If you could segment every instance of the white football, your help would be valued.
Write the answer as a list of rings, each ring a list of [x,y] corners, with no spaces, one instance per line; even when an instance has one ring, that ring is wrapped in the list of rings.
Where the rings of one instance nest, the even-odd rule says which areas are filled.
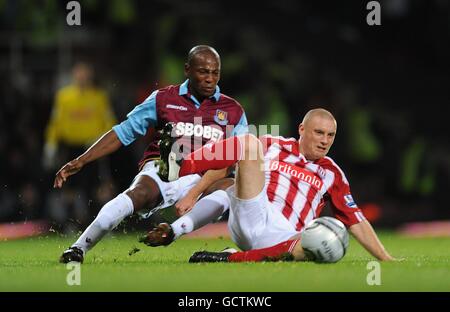
[[[315,219],[307,225],[301,235],[301,244],[308,258],[316,262],[329,263],[338,262],[345,254],[349,244],[349,236],[345,226],[341,221],[331,217],[322,217]]]

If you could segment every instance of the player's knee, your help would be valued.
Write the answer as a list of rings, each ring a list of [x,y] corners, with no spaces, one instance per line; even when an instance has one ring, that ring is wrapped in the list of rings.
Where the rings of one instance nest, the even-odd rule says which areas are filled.
[[[262,145],[260,141],[255,135],[251,134],[247,134],[241,137],[241,142],[243,150],[245,157],[246,160],[256,160],[260,158],[259,155],[261,155],[262,149]]]
[[[146,190],[142,187],[137,186],[132,189],[127,191],[126,193],[131,199],[132,200],[135,211],[141,210],[144,206],[149,197],[148,191]]]
[[[142,184],[139,184],[134,187],[126,192],[126,193],[131,199],[133,203],[134,209],[136,212],[145,208],[154,208],[158,204],[160,195],[159,189],[157,188],[146,186]]]

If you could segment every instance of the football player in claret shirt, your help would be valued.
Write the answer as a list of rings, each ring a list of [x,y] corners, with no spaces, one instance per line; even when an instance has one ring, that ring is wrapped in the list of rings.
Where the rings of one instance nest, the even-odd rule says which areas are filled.
[[[203,251],[195,253],[191,258],[190,262],[215,262],[219,261],[230,262],[255,261],[283,259],[287,255],[296,260],[307,260],[301,245],[301,234],[306,224],[320,215],[326,201],[330,202],[335,217],[342,221],[360,244],[379,260],[393,260],[382,244],[371,226],[352,198],[348,181],[343,172],[331,158],[326,156],[335,139],[337,124],[332,114],[324,109],[314,109],[307,113],[299,127],[300,139],[266,136],[259,139],[249,134],[229,138],[209,146],[205,146],[185,157],[180,166],[175,162],[169,162],[169,166],[178,167],[180,176],[207,170],[225,168],[237,163],[235,185],[227,189],[231,202],[228,226],[233,240],[242,252],[211,252]]]
[[[104,205],[95,219],[72,246],[62,253],[60,261],[66,263],[72,261],[83,262],[85,254],[90,249],[125,218],[134,213],[156,208],[164,208],[175,204],[179,214],[183,216],[172,224],[167,235],[165,243],[169,243],[175,238],[209,222],[215,217],[219,216],[229,207],[229,200],[225,191],[218,190],[196,202],[200,195],[211,185],[227,175],[227,169],[207,172],[202,176],[195,174],[185,177],[174,182],[165,182],[158,176],[158,168],[160,131],[167,123],[172,123],[177,136],[202,144],[221,140],[230,135],[247,133],[247,120],[242,107],[237,101],[221,93],[217,84],[220,78],[221,63],[218,53],[210,46],[196,46],[190,50],[185,67],[186,81],[180,85],[172,85],[155,91],[141,104],[137,106],[127,115],[127,119],[106,133],[84,153],[64,166],[57,172],[54,184],[54,188],[61,188],[68,178],[79,171],[87,164],[130,144],[151,130],[151,142],[145,151],[142,159],[139,164],[140,170],[129,188]]]

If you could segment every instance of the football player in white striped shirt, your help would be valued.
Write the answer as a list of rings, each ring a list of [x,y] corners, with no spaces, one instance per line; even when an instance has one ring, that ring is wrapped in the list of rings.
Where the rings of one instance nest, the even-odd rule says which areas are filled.
[[[184,159],[178,172],[179,176],[203,172],[210,169],[221,169],[237,164],[235,185],[227,190],[231,201],[231,205],[228,225],[233,241],[244,251],[235,253],[225,252],[215,253],[203,252],[195,253],[191,258],[191,262],[210,261],[224,261],[229,262],[256,261],[279,258],[288,254],[296,260],[305,260],[305,255],[301,246],[300,240],[305,224],[318,217],[326,202],[330,202],[335,217],[343,222],[359,243],[376,258],[384,261],[395,260],[385,249],[371,226],[353,200],[348,182],[343,172],[333,160],[326,156],[335,139],[337,123],[333,115],[325,109],[313,109],[307,113],[299,127],[300,139],[266,136],[259,139],[249,134],[228,139],[199,149]],[[176,163],[172,162],[172,168],[177,168]]]

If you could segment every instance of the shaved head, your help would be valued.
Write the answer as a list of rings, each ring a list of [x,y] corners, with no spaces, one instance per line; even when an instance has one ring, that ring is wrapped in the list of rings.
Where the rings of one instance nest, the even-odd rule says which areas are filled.
[[[326,118],[331,120],[335,122],[337,125],[337,123],[334,117],[330,112],[326,110],[321,108],[316,108],[318,109],[313,109],[307,112],[303,119],[302,124],[305,125],[310,122],[313,118],[317,116],[322,118]]]
[[[308,111],[299,127],[299,135],[300,133],[299,146],[300,151],[309,161],[314,161],[326,156],[334,141],[336,133],[337,123],[333,115],[325,109],[320,108]]]
[[[187,63],[188,65],[192,65],[197,56],[204,55],[212,56],[213,57],[217,59],[220,65],[220,57],[217,51],[213,48],[209,46],[205,45],[199,45],[194,47],[189,51],[188,56]]]

